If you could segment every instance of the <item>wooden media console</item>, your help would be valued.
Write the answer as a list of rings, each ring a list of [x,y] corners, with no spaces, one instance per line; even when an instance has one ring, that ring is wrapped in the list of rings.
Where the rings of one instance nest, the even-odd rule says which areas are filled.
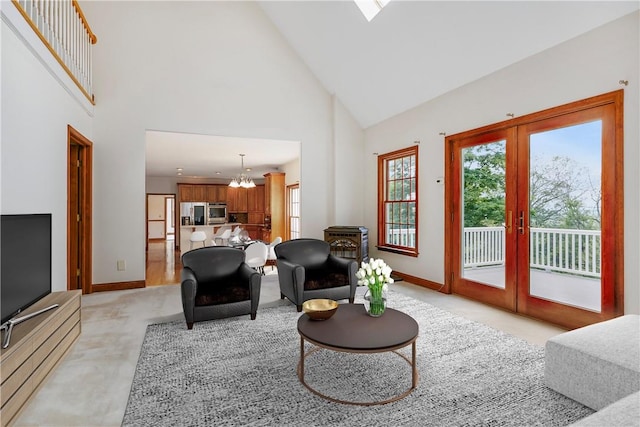
[[[81,291],[72,291],[51,293],[25,310],[19,315],[24,316],[55,304],[60,306],[27,320],[13,327],[11,340],[8,348],[0,350],[0,376],[1,380],[0,393],[1,398],[0,421],[2,427],[12,423],[31,397],[38,389],[79,337],[81,330]]]

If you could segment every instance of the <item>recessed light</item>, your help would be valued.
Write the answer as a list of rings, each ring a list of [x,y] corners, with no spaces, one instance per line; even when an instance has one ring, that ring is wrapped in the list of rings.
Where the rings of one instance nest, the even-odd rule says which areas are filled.
[[[177,168],[175,169],[179,172],[183,171],[183,168]]]
[[[220,175],[222,173],[220,171],[216,171],[215,173],[216,175]]]

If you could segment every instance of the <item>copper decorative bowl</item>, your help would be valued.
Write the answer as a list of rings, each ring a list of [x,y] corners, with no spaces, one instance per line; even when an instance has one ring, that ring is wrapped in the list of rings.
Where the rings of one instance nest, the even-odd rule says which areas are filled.
[[[328,319],[336,312],[338,308],[338,304],[336,301],[329,299],[312,299],[304,302],[302,306],[303,310],[311,320],[324,320]]]

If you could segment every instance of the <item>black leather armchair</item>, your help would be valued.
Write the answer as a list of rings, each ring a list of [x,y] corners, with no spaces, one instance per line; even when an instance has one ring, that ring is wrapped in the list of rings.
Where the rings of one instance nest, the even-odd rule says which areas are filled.
[[[189,251],[183,254],[182,259],[183,269],[181,275],[181,294],[184,314],[188,329],[192,329],[194,322],[250,314],[253,321],[255,319],[259,302],[261,278],[259,274],[245,263],[245,254],[242,250],[229,247],[214,246],[201,248]]]
[[[304,301],[316,298],[327,298],[336,300],[347,299],[353,304],[357,283],[356,273],[357,261],[337,257],[331,254],[329,243],[316,239],[303,238],[286,241],[274,246],[278,271],[281,299],[287,298],[298,307],[296,311],[300,312]]]

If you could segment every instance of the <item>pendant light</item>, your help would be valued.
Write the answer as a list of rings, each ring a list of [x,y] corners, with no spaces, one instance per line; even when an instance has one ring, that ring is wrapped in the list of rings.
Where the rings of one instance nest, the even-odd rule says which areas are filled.
[[[233,178],[229,184],[229,187],[236,188],[240,187],[243,188],[252,188],[256,186],[253,180],[243,172],[245,172],[244,166],[244,162],[243,162],[245,154],[238,154],[241,158],[241,173],[237,177]]]

